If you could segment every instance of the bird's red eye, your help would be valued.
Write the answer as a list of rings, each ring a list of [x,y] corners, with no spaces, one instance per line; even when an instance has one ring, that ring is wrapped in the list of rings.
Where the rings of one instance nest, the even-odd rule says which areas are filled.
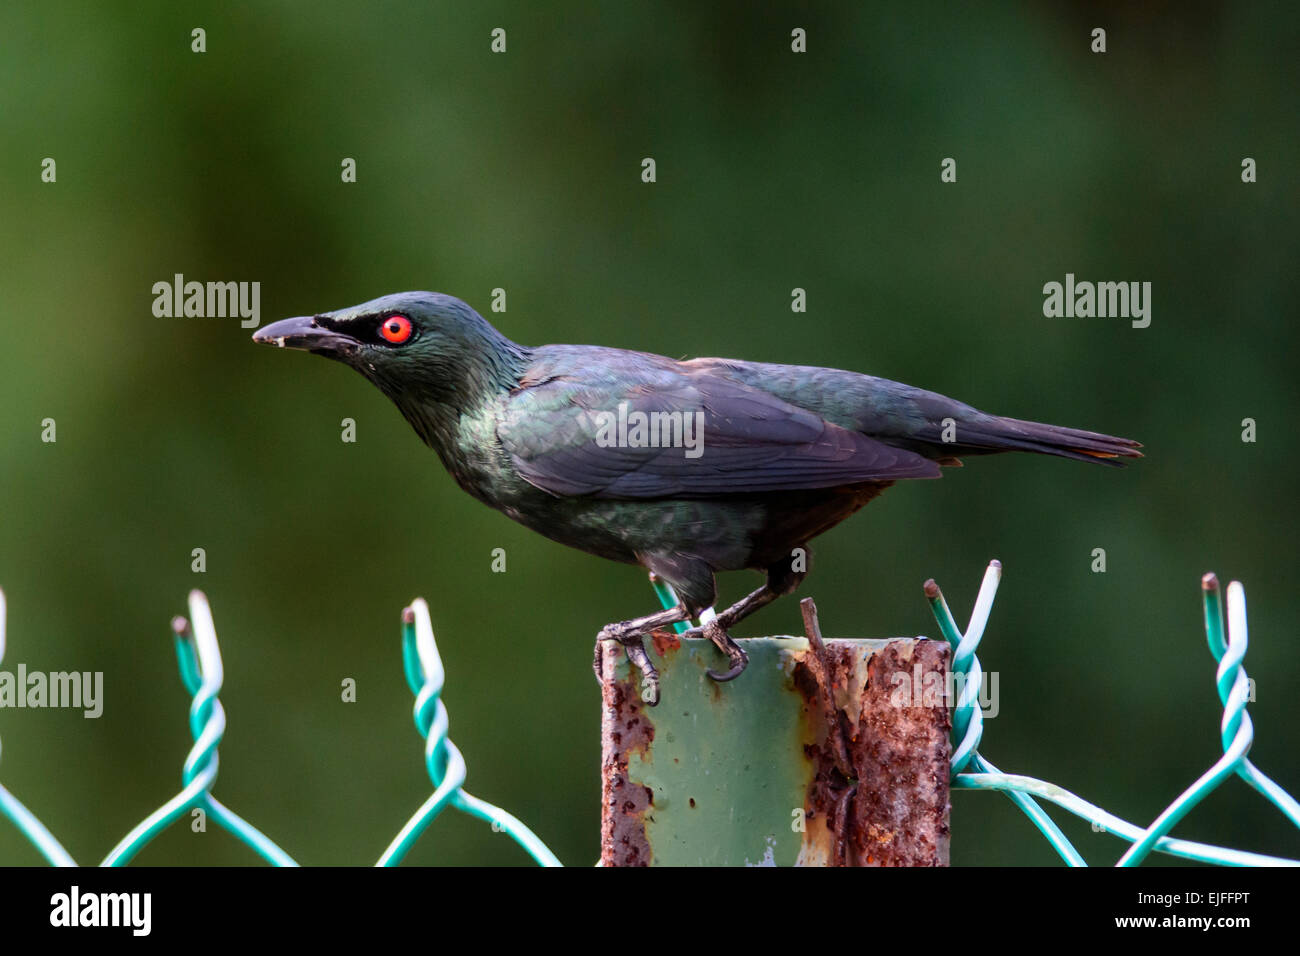
[[[402,315],[393,315],[384,320],[380,328],[380,333],[387,342],[394,344],[401,344],[406,342],[412,334],[412,325],[410,320]]]

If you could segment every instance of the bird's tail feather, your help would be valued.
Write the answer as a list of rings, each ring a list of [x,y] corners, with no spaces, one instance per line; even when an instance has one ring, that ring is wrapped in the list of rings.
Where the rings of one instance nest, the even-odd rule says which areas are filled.
[[[1092,461],[1116,467],[1123,467],[1123,458],[1142,458],[1141,444],[1137,441],[1079,429],[1002,417],[991,416],[983,420],[956,423],[957,443],[962,449],[958,454],[975,454],[1017,450],[1051,455],[1085,461]]]

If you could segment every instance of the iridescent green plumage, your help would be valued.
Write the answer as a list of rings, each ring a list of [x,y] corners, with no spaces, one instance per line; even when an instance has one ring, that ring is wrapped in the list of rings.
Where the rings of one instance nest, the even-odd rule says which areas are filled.
[[[727,680],[744,668],[744,652],[726,635],[726,627],[796,586],[805,574],[808,541],[843,520],[898,479],[939,477],[940,464],[957,464],[959,456],[1021,450],[1113,464],[1138,455],[1136,441],[990,415],[936,393],[850,371],[715,359],[678,361],[657,355],[596,346],[555,345],[530,348],[511,342],[461,300],[434,292],[392,294],[351,308],[275,323],[256,332],[255,341],[317,352],[353,366],[389,396],[466,492],[551,539],[615,561],[640,564],[670,583],[682,601],[678,608],[607,626],[601,637],[622,641],[652,683],[654,673],[640,642],[648,630],[696,616],[715,601],[714,572],[749,568],[766,572],[768,583],[702,629],[731,659]],[[397,345],[379,335],[379,325],[397,314],[410,320],[414,334]]]

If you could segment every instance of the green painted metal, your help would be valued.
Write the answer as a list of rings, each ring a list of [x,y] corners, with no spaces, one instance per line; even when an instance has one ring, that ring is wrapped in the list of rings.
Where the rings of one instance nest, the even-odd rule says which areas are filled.
[[[749,662],[743,680],[720,684],[707,676],[719,659],[711,641],[655,637],[661,694],[658,707],[641,700],[639,673],[615,645],[602,649],[602,865],[617,866],[865,865],[931,865],[947,863],[949,720],[941,698],[931,705],[899,701],[900,679],[908,689],[932,677],[941,689],[949,652],[942,643],[915,638],[822,641],[811,601],[804,604],[807,637],[780,636],[744,640]]]
[[[803,715],[803,702],[790,679],[796,656],[809,648],[803,637],[771,637],[746,640],[749,663],[743,679],[721,686],[704,675],[707,668],[716,667],[718,651],[708,640],[686,640],[666,648],[661,663],[661,705],[640,709],[640,716],[653,727],[653,747],[629,753],[628,781],[651,789],[654,803],[645,816],[646,837],[657,865],[793,865],[802,848],[802,834],[791,827],[799,820],[814,770],[803,749],[814,740],[814,731]],[[618,680],[634,679],[624,657],[615,673]]]

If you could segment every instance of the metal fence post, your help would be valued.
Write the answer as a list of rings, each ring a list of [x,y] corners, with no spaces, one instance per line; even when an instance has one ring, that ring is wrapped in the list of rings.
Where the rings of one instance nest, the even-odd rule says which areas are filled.
[[[812,600],[804,600],[805,637],[765,637],[744,641],[751,663],[741,679],[719,686],[703,673],[717,663],[712,643],[660,633],[654,636],[661,677],[661,704],[652,708],[641,701],[639,673],[632,674],[617,643],[602,653],[602,865],[944,865],[948,863],[950,723],[946,690],[950,649],[946,642],[916,639],[822,641]]]

